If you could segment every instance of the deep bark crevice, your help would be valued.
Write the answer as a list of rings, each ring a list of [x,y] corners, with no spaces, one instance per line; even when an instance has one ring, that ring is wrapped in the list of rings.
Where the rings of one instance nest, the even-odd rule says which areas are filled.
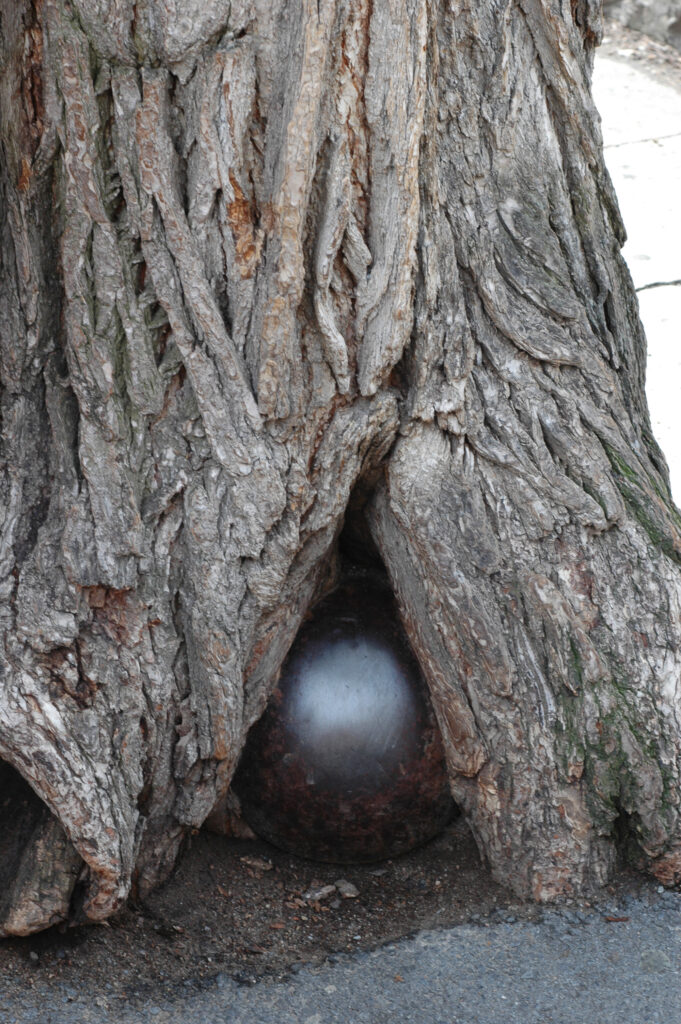
[[[17,771],[5,762],[0,762],[0,791],[1,795],[0,818],[0,836],[2,840],[2,850],[0,858],[0,888],[6,900],[20,860],[29,846],[32,835],[45,816],[45,806]]]
[[[309,859],[343,863],[380,861],[408,851],[437,834],[458,812],[449,793],[441,736],[428,695],[428,689],[410,645],[388,575],[365,515],[377,470],[358,483],[350,496],[344,522],[330,557],[336,569],[310,606],[285,658],[275,692],[247,734],[230,791],[206,822],[211,830],[238,837],[251,827],[262,838]],[[352,692],[355,703],[369,705],[386,679],[381,659],[387,650],[392,660],[389,678],[399,665],[397,688],[382,713],[389,719],[400,716],[400,740],[379,748],[372,747],[381,724],[353,717],[344,695]],[[325,672],[320,674],[314,657],[329,658],[339,635],[352,622],[346,655],[353,667],[332,660],[323,661]],[[318,697],[320,692],[354,723],[336,731]],[[304,698],[306,711],[298,726],[290,717],[290,708]],[[371,763],[377,774],[357,775],[356,764]],[[358,644],[367,660],[358,663],[352,652]],[[401,701],[413,701],[408,717],[401,714]],[[317,654],[306,660],[309,643]],[[321,614],[324,629],[315,625]]]
[[[17,771],[4,761],[0,762],[0,935],[23,935],[67,920],[71,912],[72,898],[82,863],[54,816]]]

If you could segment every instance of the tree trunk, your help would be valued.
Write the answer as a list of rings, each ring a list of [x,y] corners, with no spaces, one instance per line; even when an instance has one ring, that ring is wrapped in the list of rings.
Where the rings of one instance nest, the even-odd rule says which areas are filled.
[[[0,89],[2,280],[0,284],[2,465],[0,756],[16,789],[18,771],[41,799],[9,800],[0,828],[34,845],[9,858],[0,933],[24,933],[66,917],[103,919],[121,905],[134,884],[142,893],[168,875],[187,829],[199,827],[226,793],[249,727],[260,716],[306,609],[335,581],[338,537],[348,511],[367,524],[385,562],[442,728],[453,791],[496,878],[541,901],[605,881],[624,838],[664,884],[681,877],[680,772],[681,520],[671,501],[664,461],[651,434],[644,392],[645,345],[632,284],[619,252],[624,236],[607,172],[588,80],[601,19],[598,0],[294,0],[186,0],[178,7],[154,0],[0,0],[2,67]]]

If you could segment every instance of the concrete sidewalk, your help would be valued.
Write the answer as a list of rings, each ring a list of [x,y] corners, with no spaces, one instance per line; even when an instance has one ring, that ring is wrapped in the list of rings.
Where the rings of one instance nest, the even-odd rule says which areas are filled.
[[[672,489],[677,502],[681,504],[681,91],[664,85],[627,61],[597,56],[594,77],[594,95],[602,117],[606,161],[616,189],[628,237],[623,253],[629,265],[638,294],[641,314],[648,341],[648,394],[653,430],[670,466]]]

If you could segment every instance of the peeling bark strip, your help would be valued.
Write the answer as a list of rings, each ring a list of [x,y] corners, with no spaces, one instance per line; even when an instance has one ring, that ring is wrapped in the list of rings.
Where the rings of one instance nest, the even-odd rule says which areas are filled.
[[[664,462],[651,434],[643,387],[645,345],[631,282],[619,254],[623,232],[604,162],[588,79],[600,15],[596,2],[505,0],[491,4],[413,0],[186,1],[181,7],[154,0],[1,0],[1,59],[0,493],[0,775],[16,769],[43,802],[9,802],[0,829],[19,828],[30,850],[13,860],[0,913],[0,934],[25,933],[71,915],[98,920],[168,875],[186,830],[199,826],[225,796],[249,727],[261,714],[304,613],[338,573],[337,540],[353,490],[367,497],[366,518],[386,563],[443,732],[452,787],[497,878],[538,899],[584,890],[608,877],[624,823],[642,861],[666,884],[681,879],[681,568],[681,520],[671,501]]]

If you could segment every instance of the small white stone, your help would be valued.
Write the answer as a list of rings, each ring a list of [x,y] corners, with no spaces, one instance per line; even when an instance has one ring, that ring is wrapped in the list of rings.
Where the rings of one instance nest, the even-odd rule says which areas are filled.
[[[356,886],[344,879],[340,879],[335,882],[335,887],[341,896],[345,899],[357,898],[359,895],[359,891]]]

